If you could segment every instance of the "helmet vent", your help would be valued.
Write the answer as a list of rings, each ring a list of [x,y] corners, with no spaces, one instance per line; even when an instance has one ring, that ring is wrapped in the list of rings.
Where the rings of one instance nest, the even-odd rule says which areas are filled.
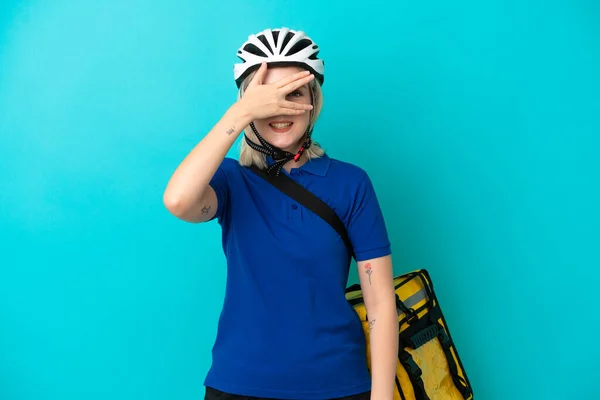
[[[293,55],[306,48],[312,44],[312,41],[308,39],[302,39],[292,46],[292,47],[286,55],[287,56]]]
[[[282,45],[279,47],[282,49],[284,49],[291,39],[293,38],[294,34],[295,33],[290,32],[289,31],[283,41]]]
[[[261,35],[257,37],[268,49],[272,54],[273,52],[273,50],[268,42],[268,41],[264,35]]]
[[[319,51],[318,51],[314,53],[308,57],[309,59],[313,60],[317,60],[318,58]]]
[[[255,45],[251,43],[249,43],[244,46],[244,50],[252,54],[263,57],[267,57],[267,55],[260,49]]]

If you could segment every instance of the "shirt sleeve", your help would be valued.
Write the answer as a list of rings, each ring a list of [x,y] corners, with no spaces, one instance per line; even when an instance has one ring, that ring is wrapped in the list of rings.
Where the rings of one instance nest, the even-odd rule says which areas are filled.
[[[348,234],[354,250],[356,260],[361,261],[384,256],[391,254],[391,246],[388,235],[386,226],[381,208],[371,181],[366,172],[357,188],[356,196],[353,203],[352,209],[348,223]]]
[[[227,215],[229,193],[230,191],[227,170],[227,166],[231,163],[226,157],[220,165],[210,181],[209,184],[216,193],[217,201],[217,211],[211,220],[216,219],[221,226]]]

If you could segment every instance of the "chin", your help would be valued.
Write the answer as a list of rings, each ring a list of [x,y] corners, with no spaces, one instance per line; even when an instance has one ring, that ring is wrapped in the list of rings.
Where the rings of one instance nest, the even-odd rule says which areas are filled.
[[[274,146],[284,150],[291,151],[290,148],[298,145],[298,140],[289,139],[283,138],[279,139],[281,140],[266,140]]]
[[[291,147],[296,147],[302,144],[301,142],[304,132],[299,133],[297,132],[275,133],[268,126],[267,128],[259,131],[259,132],[264,139],[271,144],[276,147],[289,151]]]

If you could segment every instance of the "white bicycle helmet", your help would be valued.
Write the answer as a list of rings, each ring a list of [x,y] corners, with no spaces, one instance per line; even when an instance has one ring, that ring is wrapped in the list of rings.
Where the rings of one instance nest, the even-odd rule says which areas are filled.
[[[267,29],[257,34],[250,35],[247,41],[238,49],[237,55],[243,62],[234,65],[234,77],[238,88],[246,77],[255,70],[265,61],[270,65],[287,66],[299,66],[308,70],[315,75],[315,79],[322,85],[324,80],[324,61],[317,58],[319,47],[302,31],[295,31],[288,28]]]

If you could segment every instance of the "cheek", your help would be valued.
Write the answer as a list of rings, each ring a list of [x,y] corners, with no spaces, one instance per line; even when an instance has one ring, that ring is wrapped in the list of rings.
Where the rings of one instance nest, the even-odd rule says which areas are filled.
[[[304,126],[308,126],[310,119],[310,112],[306,112],[306,115],[303,115],[302,122]]]
[[[303,125],[307,126],[308,125],[310,121],[311,113],[309,110],[302,115],[299,117],[301,117],[300,120],[301,121]]]
[[[254,124],[259,133],[265,131],[265,129],[269,127],[267,121],[265,120],[256,120],[255,122],[254,120]]]

